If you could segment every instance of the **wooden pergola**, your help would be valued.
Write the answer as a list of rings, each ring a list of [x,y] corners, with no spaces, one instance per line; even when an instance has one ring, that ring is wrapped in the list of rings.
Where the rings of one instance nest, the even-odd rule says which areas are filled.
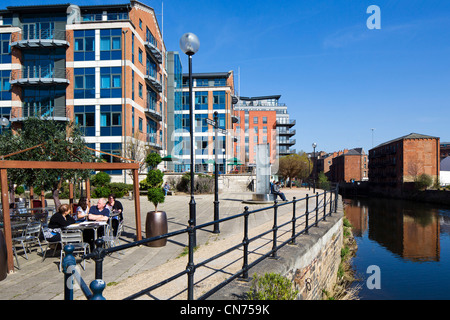
[[[139,163],[119,163],[75,162],[38,161],[27,161],[5,160],[0,160],[1,197],[4,220],[4,224],[5,240],[7,247],[8,273],[14,271],[14,266],[12,246],[12,238],[10,216],[8,191],[7,172],[8,169],[69,169],[74,169],[102,171],[109,170],[132,170],[133,182],[133,188],[135,205],[136,236],[138,241],[142,239],[140,209],[138,172],[139,168]]]

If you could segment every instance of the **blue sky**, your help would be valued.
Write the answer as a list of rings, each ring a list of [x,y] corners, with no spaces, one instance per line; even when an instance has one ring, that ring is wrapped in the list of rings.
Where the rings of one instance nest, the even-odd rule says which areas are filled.
[[[374,145],[414,132],[440,137],[442,141],[450,141],[450,1],[384,0],[308,0],[298,1],[176,0],[140,0],[145,4],[154,7],[161,25],[163,8],[163,28],[166,47],[168,51],[179,51],[179,38],[186,32],[194,32],[200,38],[200,49],[193,59],[193,72],[222,72],[232,70],[236,73],[235,84],[242,96],[281,95],[280,102],[286,103],[292,119],[296,119],[296,149],[311,152],[313,142],[317,143],[317,149],[331,152],[346,148],[363,147],[366,152]],[[381,11],[381,30],[369,30],[365,22],[372,15],[365,12],[370,5],[377,5]],[[80,5],[90,4],[126,3],[126,0],[79,0],[73,2]],[[44,2],[22,0],[20,5],[37,4]],[[16,1],[4,0],[1,6],[17,5]],[[187,58],[182,54],[183,66],[187,72]],[[66,3],[71,1],[53,0],[46,3]]]

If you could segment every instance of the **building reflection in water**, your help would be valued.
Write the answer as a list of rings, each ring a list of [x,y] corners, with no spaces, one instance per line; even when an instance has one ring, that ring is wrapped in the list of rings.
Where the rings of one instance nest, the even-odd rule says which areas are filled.
[[[361,198],[357,199],[344,199],[345,211],[345,215],[352,225],[355,236],[360,237],[366,232],[368,232],[368,238],[378,243],[393,253],[405,259],[417,262],[434,261],[439,261],[440,257],[440,222],[438,209],[433,208],[427,204],[415,202],[389,199],[371,198]]]

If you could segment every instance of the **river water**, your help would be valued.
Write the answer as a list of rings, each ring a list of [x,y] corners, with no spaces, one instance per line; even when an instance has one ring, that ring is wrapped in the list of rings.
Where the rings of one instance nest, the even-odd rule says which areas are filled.
[[[344,199],[345,211],[346,216],[353,226],[353,231],[358,247],[356,255],[353,259],[352,263],[359,280],[352,285],[360,287],[358,298],[364,300],[413,300],[417,299],[426,300],[450,299],[450,207],[409,201],[375,198],[355,198],[353,199]]]

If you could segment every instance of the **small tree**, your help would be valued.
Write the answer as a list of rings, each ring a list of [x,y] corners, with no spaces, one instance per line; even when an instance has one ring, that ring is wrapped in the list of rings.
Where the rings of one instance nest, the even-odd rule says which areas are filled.
[[[146,182],[148,187],[148,191],[147,196],[149,201],[153,203],[155,207],[155,212],[157,211],[157,207],[159,203],[163,203],[165,199],[165,195],[162,188],[163,180],[164,173],[157,169],[158,164],[161,162],[161,156],[157,153],[150,153],[146,158],[146,163],[150,170],[147,175]]]
[[[415,179],[415,183],[416,189],[421,190],[425,190],[432,185],[433,181],[432,177],[429,175],[424,173],[420,175]]]

